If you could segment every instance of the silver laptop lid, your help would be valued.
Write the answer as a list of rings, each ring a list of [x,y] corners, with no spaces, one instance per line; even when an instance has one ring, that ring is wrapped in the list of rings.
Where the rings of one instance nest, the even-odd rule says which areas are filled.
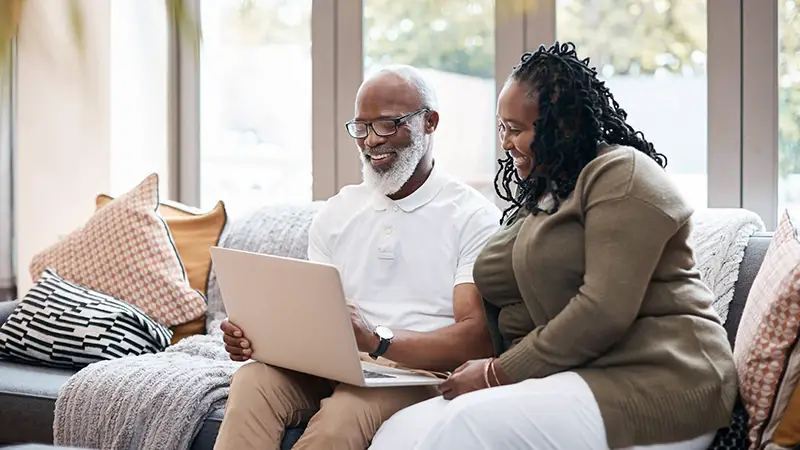
[[[215,272],[229,320],[243,330],[253,349],[252,358],[261,362],[350,384],[363,385],[364,381],[357,348],[338,270],[330,265],[217,247],[211,247],[211,253]]]

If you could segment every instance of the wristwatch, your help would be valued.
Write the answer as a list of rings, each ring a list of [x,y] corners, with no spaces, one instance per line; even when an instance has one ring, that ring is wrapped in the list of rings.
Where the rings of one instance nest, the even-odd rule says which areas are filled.
[[[380,340],[378,348],[373,352],[368,355],[372,358],[376,359],[381,356],[386,352],[390,345],[394,337],[394,333],[388,327],[381,325],[375,326],[374,332],[379,338]]]

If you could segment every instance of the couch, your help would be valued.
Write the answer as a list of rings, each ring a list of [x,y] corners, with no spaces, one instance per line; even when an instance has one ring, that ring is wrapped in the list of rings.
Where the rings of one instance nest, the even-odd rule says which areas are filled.
[[[69,370],[57,369],[35,366],[13,362],[0,358],[0,445],[26,442],[51,443],[53,435],[52,429],[55,402],[60,388],[74,372]],[[751,285],[760,267],[771,240],[771,234],[761,233],[752,236],[745,251],[728,316],[725,326],[731,346],[735,344],[736,332]],[[223,415],[223,409],[210,412],[191,448],[195,450],[212,450]],[[281,449],[289,449],[303,432],[301,427],[288,429]],[[0,323],[4,322],[18,302],[0,302]],[[245,222],[244,228],[263,227],[264,223],[250,220]],[[282,233],[266,234],[267,239],[279,240],[288,238]],[[242,227],[233,227],[235,233],[244,233]],[[489,311],[489,320],[496,322],[496,317]],[[245,240],[253,240],[253,236],[247,236]],[[282,243],[277,242],[277,247],[283,247]]]

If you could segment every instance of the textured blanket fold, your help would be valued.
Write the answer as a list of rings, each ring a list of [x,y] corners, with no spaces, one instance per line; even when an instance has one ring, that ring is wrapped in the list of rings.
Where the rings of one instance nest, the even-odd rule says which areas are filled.
[[[739,267],[750,238],[754,233],[765,231],[765,225],[756,213],[742,209],[731,209],[715,208],[696,211],[693,216],[693,229],[690,236],[690,243],[693,247],[697,266],[704,282],[714,293],[715,300],[713,306],[724,323],[727,319],[730,303],[733,298],[734,288],[739,275]]]
[[[211,334],[187,338],[161,353],[144,355],[91,364],[70,379],[62,388],[56,403],[54,426],[54,444],[59,445],[114,450],[188,449],[201,426],[206,415],[215,409],[224,405],[233,373],[242,363],[231,362],[223,348],[221,333],[216,322]]]
[[[63,386],[56,404],[54,427],[55,444],[113,450],[188,449],[208,413],[223,404],[227,397],[230,380],[235,371],[242,363],[231,362],[224,350],[218,325],[220,317],[225,317],[221,307],[215,312],[216,320],[208,325],[210,335],[187,338],[159,354],[131,357],[92,364],[76,374]],[[764,230],[764,224],[756,214],[747,211],[715,209],[698,211],[695,215],[691,240],[694,245],[698,268],[705,282],[715,294],[714,308],[725,321],[738,275],[738,267],[749,239],[753,233]]]

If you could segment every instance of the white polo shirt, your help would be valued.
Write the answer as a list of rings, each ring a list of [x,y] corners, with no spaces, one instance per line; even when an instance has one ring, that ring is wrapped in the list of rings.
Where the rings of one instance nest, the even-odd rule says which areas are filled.
[[[486,242],[498,229],[501,212],[491,201],[474,189],[434,168],[426,182],[410,196],[397,201],[392,200],[364,184],[344,187],[337,195],[329,199],[313,220],[310,229],[308,256],[310,260],[332,264],[339,269],[346,297],[357,305],[372,324],[422,332],[434,330],[454,323],[453,290],[455,285],[473,282],[472,270],[475,259]]]

